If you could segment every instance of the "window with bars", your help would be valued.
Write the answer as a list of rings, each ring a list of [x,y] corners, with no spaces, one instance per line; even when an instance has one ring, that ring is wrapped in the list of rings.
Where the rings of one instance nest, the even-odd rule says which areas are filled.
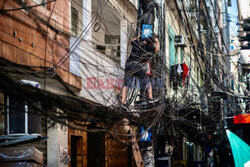
[[[72,5],[71,8],[71,31],[72,35],[76,37],[78,33],[78,27],[79,19],[78,12]]]
[[[82,30],[83,26],[83,1],[81,0],[71,0],[71,35],[74,37],[80,36],[79,35]]]
[[[5,97],[6,115],[5,121],[6,129],[6,134],[9,135],[13,135],[20,134],[24,135],[33,134],[41,134],[41,118],[35,111],[27,102],[15,97],[7,96]],[[39,104],[36,105],[39,106]]]

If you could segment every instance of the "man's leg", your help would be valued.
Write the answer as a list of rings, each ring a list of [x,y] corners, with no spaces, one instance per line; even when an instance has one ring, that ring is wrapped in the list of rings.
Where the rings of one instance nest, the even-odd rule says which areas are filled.
[[[130,77],[126,76],[125,75],[124,82],[122,90],[122,97],[121,102],[122,104],[126,104],[127,95],[128,89],[132,87],[133,85],[134,76],[128,76]]]
[[[135,67],[137,66],[132,62],[128,63],[127,61],[126,63],[125,69],[124,82],[122,90],[122,97],[121,102],[122,104],[126,104],[126,103],[128,88],[131,88],[133,84],[134,77],[133,75],[135,74],[133,74],[136,69]]]
[[[154,103],[158,101],[158,99],[154,99],[153,96],[153,91],[151,82],[149,80],[147,87],[148,94],[149,98],[148,96],[149,100],[149,103]]]
[[[141,92],[141,93],[143,92],[144,94],[146,90],[144,89],[147,89],[148,97],[149,99],[153,99],[153,96],[152,85],[150,81],[149,77],[146,73],[146,70],[144,69],[142,64],[140,64],[139,66],[138,64],[138,69],[136,74],[139,79],[140,86]]]
[[[122,89],[122,96],[121,103],[124,104],[126,103],[127,95],[128,87],[126,86],[125,85]]]
[[[153,99],[153,95],[152,84],[149,82],[147,86],[147,88],[149,99]]]
[[[147,89],[148,96],[149,100],[153,100],[153,92],[152,85],[149,78],[148,79],[144,78],[143,79],[141,74],[140,78],[141,76],[140,81],[140,85],[141,89],[145,89],[143,90]],[[146,77],[148,77],[147,75]]]

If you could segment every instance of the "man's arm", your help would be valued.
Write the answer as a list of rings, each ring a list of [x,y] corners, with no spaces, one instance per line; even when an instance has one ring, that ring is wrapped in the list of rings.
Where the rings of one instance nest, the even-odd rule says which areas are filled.
[[[131,44],[133,46],[138,47],[138,40],[140,37],[140,35],[138,36],[137,37],[132,39]]]
[[[137,40],[141,37],[140,32],[139,35],[135,38],[133,38],[131,42]]]
[[[160,48],[159,41],[157,37],[156,36],[155,41],[156,41],[155,52],[159,52]]]

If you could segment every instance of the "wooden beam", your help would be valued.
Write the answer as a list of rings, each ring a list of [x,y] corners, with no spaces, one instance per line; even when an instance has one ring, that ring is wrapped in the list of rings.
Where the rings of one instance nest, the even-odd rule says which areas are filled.
[[[128,134],[132,137],[130,138],[132,143],[132,151],[136,164],[137,167],[144,167],[144,165],[142,157],[138,143],[137,144],[136,134],[132,128],[133,127],[129,126],[129,120],[128,120],[124,118],[123,120],[124,124],[124,129],[127,133]]]

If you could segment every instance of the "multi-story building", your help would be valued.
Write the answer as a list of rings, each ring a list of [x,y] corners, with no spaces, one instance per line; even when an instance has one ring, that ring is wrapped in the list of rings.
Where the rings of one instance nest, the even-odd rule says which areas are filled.
[[[82,99],[76,103],[86,103],[92,106],[99,104],[110,107],[116,98],[113,88],[115,83],[119,87],[122,76],[129,41],[133,34],[135,27],[129,23],[135,23],[137,19],[136,3],[128,1],[101,1],[93,0],[53,1],[31,0],[17,1],[1,1],[0,53],[1,59],[1,106],[1,126],[1,146],[14,147],[28,145],[34,146],[43,152],[45,166],[92,166],[104,165],[109,166],[125,166],[132,162],[132,157],[125,145],[119,144],[103,133],[97,134],[77,130],[68,126],[60,126],[59,122],[65,125],[69,122],[59,118],[60,113],[67,111],[60,107],[67,104],[68,112],[77,112],[73,103],[66,100],[68,95]],[[31,98],[31,92],[18,89],[9,90],[10,87],[15,87],[20,84],[25,86],[30,85],[40,89],[39,93]],[[68,154],[72,158],[69,164]],[[3,81],[4,77],[10,80]],[[58,118],[62,121],[54,121]]]
[[[38,94],[33,97],[34,103],[29,103],[28,91],[22,92],[14,85],[20,83],[26,85],[32,85],[41,90],[50,92],[54,94],[64,95],[69,94],[67,90],[78,91],[82,90],[82,82],[81,77],[77,76],[70,72],[70,65],[67,56],[69,45],[70,23],[70,8],[68,8],[69,2],[65,1],[57,2],[56,6],[53,2],[47,4],[42,1],[2,1],[0,5],[1,7],[0,49],[1,63],[1,83],[5,82],[6,85],[1,85],[1,105],[5,107],[1,109],[1,146],[9,146],[13,145],[18,146],[23,142],[29,143],[34,142],[30,145],[36,146],[44,155],[44,162],[51,166],[61,166],[60,159],[53,159],[58,156],[59,147],[68,147],[68,136],[66,132],[57,125],[53,128],[48,129],[46,114],[42,117],[39,116],[41,111],[52,112],[58,108],[49,108],[45,109],[42,101]],[[15,87],[17,90],[7,88],[6,86]],[[58,64],[62,58],[64,63]],[[49,139],[45,141],[47,135]]]
[[[9,146],[23,146],[25,142],[36,147],[43,152],[45,166],[134,166],[131,147],[112,140],[120,134],[122,124],[115,124],[120,115],[125,115],[115,107],[122,85],[125,63],[131,49],[130,42],[138,34],[137,17],[140,6],[140,1],[134,0],[74,0],[68,1],[13,0],[0,2],[0,58],[1,68],[0,75],[9,82],[0,81],[1,102],[2,106],[0,120],[0,145]],[[209,157],[214,151],[205,147],[209,145],[211,149],[220,143],[224,124],[223,119],[230,106],[228,102],[230,98],[226,93],[232,83],[229,76],[230,63],[228,55],[229,45],[227,4],[225,0],[216,1],[172,0],[158,1],[157,15],[154,26],[154,32],[159,36],[160,46],[160,52],[152,60],[153,80],[161,82],[162,87],[154,88],[154,97],[158,98],[161,102],[158,108],[150,112],[164,112],[158,121],[144,122],[137,118],[131,121],[136,125],[137,121],[144,125],[157,125],[158,130],[153,133],[155,148],[156,165],[163,163],[181,164],[193,166],[213,160]],[[118,113],[115,117],[106,110]],[[93,125],[100,133],[94,133]],[[32,85],[40,89],[36,89],[26,85]],[[134,92],[129,92],[128,97],[132,96]],[[102,129],[104,125],[111,129]]]

